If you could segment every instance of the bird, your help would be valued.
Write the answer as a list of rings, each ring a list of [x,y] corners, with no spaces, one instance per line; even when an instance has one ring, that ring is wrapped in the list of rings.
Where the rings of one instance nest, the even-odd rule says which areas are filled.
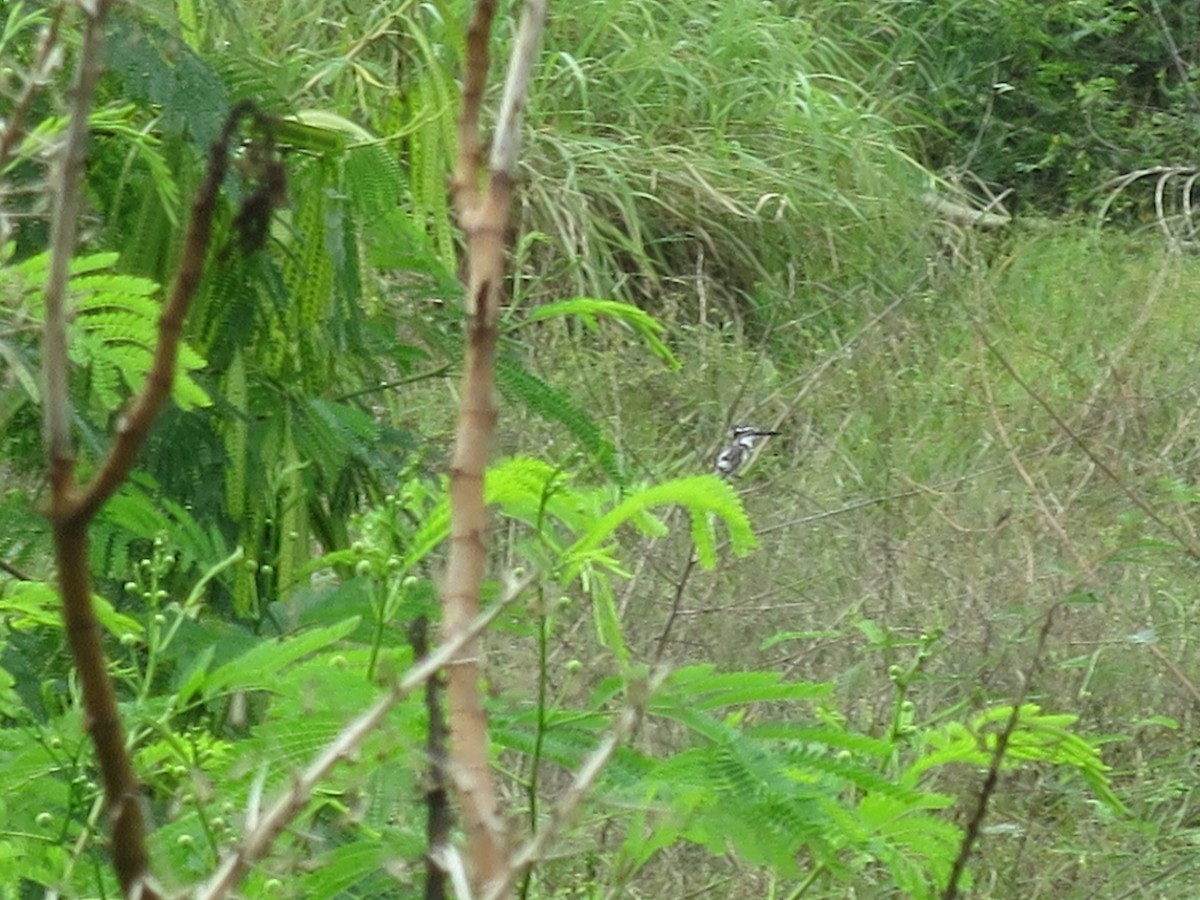
[[[781,434],[779,431],[748,424],[740,424],[731,427],[728,434],[729,439],[719,452],[715,462],[714,473],[720,477],[728,479],[737,473],[747,460],[757,441]]]

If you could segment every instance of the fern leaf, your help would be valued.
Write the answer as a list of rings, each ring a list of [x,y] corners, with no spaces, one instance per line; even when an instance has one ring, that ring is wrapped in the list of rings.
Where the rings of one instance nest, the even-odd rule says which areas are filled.
[[[589,416],[573,402],[566,393],[536,376],[508,354],[497,358],[496,371],[497,384],[502,394],[511,401],[520,403],[547,421],[562,424],[594,461],[618,484],[625,484],[626,480],[618,465],[614,447],[602,434],[599,428]]]
[[[307,559],[309,539],[309,524],[306,506],[303,466],[293,438],[294,428],[290,414],[285,423],[284,433],[283,462],[284,470],[281,474],[283,486],[278,513],[279,531],[276,572],[278,585],[281,593],[292,588],[298,571]]]
[[[684,507],[691,516],[693,538],[700,563],[711,570],[716,564],[715,538],[710,516],[723,520],[729,532],[732,551],[742,557],[757,545],[748,519],[737,495],[728,483],[712,475],[703,475],[670,481],[644,489],[634,494],[598,520],[591,529],[571,550],[571,555],[580,559],[609,539],[620,526],[635,519],[652,507],[674,504]]]
[[[490,467],[485,474],[485,502],[490,505],[499,505],[507,515],[535,526],[539,517],[543,514],[566,524],[573,530],[582,529],[584,521],[580,513],[581,500],[562,481],[560,471],[542,461],[525,457],[515,457]],[[449,535],[450,510],[448,498],[444,495],[423,518],[422,525],[413,536],[411,548],[405,559],[405,569],[412,569]]]
[[[126,395],[140,390],[152,363],[151,350],[157,344],[160,304],[153,298],[160,286],[147,279],[107,271],[118,262],[117,253],[103,253],[75,258],[68,294],[77,314],[69,335],[71,359],[90,368],[89,379],[94,396],[106,413],[118,410]],[[0,285],[6,281],[30,300],[28,316],[40,324],[45,313],[42,290],[49,254],[39,254],[0,274]],[[190,374],[206,365],[203,356],[181,341],[171,398],[183,409],[207,405],[212,401]],[[121,391],[119,381],[124,381],[126,390]]]
[[[598,317],[607,317],[627,325],[645,341],[650,350],[672,369],[681,369],[681,363],[661,339],[665,327],[645,311],[631,304],[616,301],[587,298],[576,298],[537,306],[530,314],[529,321],[537,322],[557,317],[571,316],[579,318],[594,328]]]
[[[326,246],[327,180],[327,165],[323,163],[317,166],[303,189],[295,219],[296,242],[284,263],[284,279],[289,295],[285,331],[293,349],[290,374],[312,388],[320,383],[328,361],[317,353],[317,337],[321,332],[333,285],[333,263]]]
[[[230,690],[270,690],[278,686],[275,681],[281,670],[346,637],[358,627],[359,619],[354,617],[325,628],[314,629],[287,640],[261,642],[238,658],[217,668],[204,679],[203,694],[210,698]]]

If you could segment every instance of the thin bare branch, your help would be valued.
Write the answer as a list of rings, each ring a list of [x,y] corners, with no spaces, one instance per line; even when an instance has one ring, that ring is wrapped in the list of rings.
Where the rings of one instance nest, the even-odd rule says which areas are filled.
[[[50,233],[50,263],[45,295],[46,316],[42,345],[44,428],[52,491],[49,514],[52,522],[65,628],[81,683],[86,726],[94,744],[104,787],[106,807],[111,822],[113,866],[125,896],[159,897],[157,890],[150,886],[144,820],[138,785],[126,746],[101,639],[101,630],[91,603],[91,582],[88,564],[86,520],[73,518],[74,452],[70,424],[72,415],[68,387],[67,319],[66,294],[70,264],[75,251],[90,114],[96,85],[103,71],[103,43],[110,0],[99,0],[85,11],[86,22],[73,82],[69,117],[51,181],[54,189]]]
[[[534,62],[538,53],[547,13],[547,0],[526,0],[525,8],[509,63],[489,164],[493,175],[501,173],[511,180],[515,180],[520,143],[520,122],[526,99]]]
[[[368,736],[380,727],[393,707],[429,679],[452,660],[505,610],[521,596],[539,574],[531,572],[509,586],[503,597],[415,665],[370,708],[347,725],[303,771],[295,775],[290,788],[284,792],[261,814],[248,816],[247,829],[235,849],[225,855],[213,877],[193,894],[195,900],[219,900],[229,895],[257,861],[263,858],[279,835],[306,807],[316,787],[339,762],[354,756]]]
[[[52,258],[46,293],[47,312],[43,358],[46,386],[46,435],[52,495],[48,516],[52,524],[64,624],[81,684],[86,727],[94,744],[111,824],[113,866],[126,897],[157,898],[161,893],[152,886],[140,789],[130,758],[103,649],[102,630],[93,608],[91,576],[88,566],[88,527],[90,520],[126,477],[154,419],[170,392],[183,319],[198,285],[211,235],[211,219],[227,166],[229,141],[248,106],[239,107],[232,112],[219,142],[212,148],[207,175],[195,201],[181,268],[161,317],[153,364],[145,386],[119,427],[116,441],[94,482],[77,495],[74,485],[74,459],[67,380],[65,293],[70,260],[74,249],[88,110],[79,98],[90,95],[98,78],[105,3],[99,3],[90,17],[76,81],[76,94],[63,151],[52,225]]]
[[[942,900],[956,900],[960,883],[968,862],[978,839],[992,797],[998,784],[1000,774],[1010,741],[1020,720],[1021,711],[1032,684],[1041,668],[1056,612],[1059,607],[1057,602],[1046,612],[1030,662],[1021,679],[1021,686],[1017,696],[1012,702],[1012,711],[1004,726],[998,734],[986,775],[976,801],[976,806],[966,824],[962,841],[942,895]]]
[[[434,849],[449,846],[453,820],[450,799],[447,750],[447,729],[441,696],[442,692],[442,681],[436,674],[425,681],[425,706],[428,723],[426,743],[428,759],[428,770],[425,776],[427,784],[424,790],[426,810],[426,843],[424,900],[443,900],[446,896],[446,874],[435,856]],[[428,617],[422,614],[410,624],[408,631],[409,641],[418,663],[428,655]]]
[[[0,174],[4,171],[27,131],[26,118],[36,96],[51,80],[62,63],[63,53],[59,42],[60,26],[68,5],[60,4],[54,10],[49,24],[44,30],[40,37],[34,60],[25,78],[23,87],[0,130]],[[5,236],[0,232],[0,244]]]
[[[466,36],[466,63],[461,108],[458,124],[458,149],[455,174],[452,183],[452,194],[460,219],[475,209],[479,201],[479,177],[484,157],[484,151],[479,122],[490,61],[490,33],[495,11],[495,0],[477,0]]]
[[[103,50],[105,25],[112,0],[97,0],[89,11],[85,7],[86,23],[71,90],[72,100],[62,144],[57,155],[52,179],[53,193],[50,233],[50,261],[45,297],[46,316],[42,347],[45,388],[43,403],[45,440],[51,460],[55,504],[66,500],[70,490],[70,467],[74,452],[70,430],[71,410],[67,381],[68,369],[66,329],[66,290],[70,263],[75,251],[81,202],[80,191],[87,149],[89,121],[96,86],[103,71]]]

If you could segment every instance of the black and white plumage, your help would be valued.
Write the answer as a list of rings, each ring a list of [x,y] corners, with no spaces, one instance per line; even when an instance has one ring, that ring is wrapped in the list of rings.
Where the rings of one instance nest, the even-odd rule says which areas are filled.
[[[752,425],[743,424],[730,427],[729,440],[717,455],[714,469],[716,474],[724,478],[730,478],[737,473],[748,459],[757,441],[780,434],[781,432]]]

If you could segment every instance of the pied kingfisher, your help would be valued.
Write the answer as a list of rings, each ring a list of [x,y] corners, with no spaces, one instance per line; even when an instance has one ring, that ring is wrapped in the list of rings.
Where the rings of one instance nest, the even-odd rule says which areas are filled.
[[[736,474],[746,461],[757,441],[772,436],[778,436],[781,432],[752,425],[742,424],[731,427],[729,431],[729,440],[718,454],[715,463],[715,474],[728,479]]]

